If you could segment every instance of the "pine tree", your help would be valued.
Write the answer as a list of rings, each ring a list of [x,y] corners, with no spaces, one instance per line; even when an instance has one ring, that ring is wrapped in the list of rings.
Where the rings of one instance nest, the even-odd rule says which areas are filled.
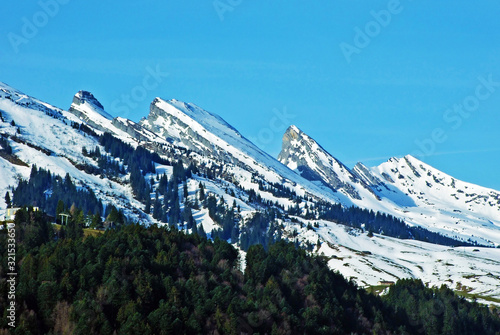
[[[11,198],[9,193],[7,190],[5,197],[5,201],[8,209],[9,208],[11,207]]]
[[[56,211],[56,216],[59,217],[59,214],[63,213],[65,210],[65,205],[63,201],[61,200],[59,200],[57,204]]]
[[[147,214],[150,214],[151,212],[151,199],[148,195],[148,197],[146,197],[145,210],[143,211]]]
[[[194,234],[199,234],[197,224],[195,220],[194,219],[193,217],[192,232]]]
[[[204,239],[208,238],[207,237],[206,233],[203,227],[203,223],[202,225],[201,223],[197,229],[199,235]]]
[[[184,182],[183,185],[184,198],[187,199],[188,197],[188,187],[186,182]]]
[[[114,206],[111,206],[111,208],[110,213],[106,219],[106,221],[116,224],[124,223],[123,222],[123,215],[120,210],[119,212]]]
[[[103,228],[103,224],[101,216],[99,212],[96,213],[96,214],[92,216],[91,228],[95,229],[99,229]]]
[[[199,186],[199,198],[200,202],[203,202],[205,198],[205,191],[202,183],[200,181]]]

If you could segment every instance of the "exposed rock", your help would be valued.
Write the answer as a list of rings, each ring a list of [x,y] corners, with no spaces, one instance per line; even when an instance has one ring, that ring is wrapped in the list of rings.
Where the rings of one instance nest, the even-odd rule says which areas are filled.
[[[361,179],[354,174],[341,162],[332,156],[315,141],[296,127],[292,125],[286,131],[283,137],[282,149],[278,157],[279,161],[301,174],[305,178],[312,181],[319,181],[330,188],[335,191],[341,191],[353,199],[361,199],[359,192],[353,185],[357,184],[371,193],[376,196],[372,189]]]
[[[85,91],[79,91],[74,97],[71,105],[68,111],[73,114],[86,123],[100,131],[109,131],[104,122],[98,122],[101,120],[105,121],[106,119],[108,122],[114,118],[105,111],[104,112],[104,108],[100,102],[96,99],[92,93]]]

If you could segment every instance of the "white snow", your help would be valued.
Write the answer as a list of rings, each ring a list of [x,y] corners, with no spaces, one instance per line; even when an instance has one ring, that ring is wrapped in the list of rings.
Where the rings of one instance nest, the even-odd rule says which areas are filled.
[[[500,287],[498,280],[500,276],[500,248],[484,248],[462,247],[453,248],[412,240],[403,240],[375,234],[370,239],[365,232],[323,220],[310,221],[297,218],[305,224],[303,229],[296,223],[285,222],[285,230],[289,233],[296,229],[299,233],[298,237],[300,241],[312,243],[316,254],[323,254],[329,258],[328,265],[348,279],[352,279],[361,286],[375,286],[380,281],[396,281],[402,278],[419,278],[430,286],[440,286],[444,284],[455,290],[467,289],[468,293],[500,299]],[[319,227],[311,231],[306,228],[308,223],[314,224],[319,222]],[[316,251],[316,244],[319,236],[321,243],[321,248]]]
[[[364,179],[376,178],[386,184],[377,188],[376,194],[383,199],[379,200],[361,182],[353,182],[351,172],[312,140],[308,142],[317,160],[337,174],[342,181],[353,186],[363,199],[354,199],[343,191],[335,193],[319,183],[306,180],[258,148],[219,117],[192,104],[156,99],[154,104],[165,113],[152,124],[142,120],[139,124],[149,129],[162,129],[165,136],[176,139],[175,145],[187,147],[186,142],[206,154],[190,153],[201,163],[220,166],[227,179],[210,180],[196,174],[188,182],[189,201],[193,201],[201,181],[207,193],[222,197],[228,206],[235,202],[240,207],[243,222],[256,212],[255,204],[248,204],[247,194],[236,186],[255,190],[262,198],[287,207],[295,205],[290,199],[277,197],[268,192],[261,192],[254,176],[262,180],[283,185],[293,190],[299,195],[306,195],[348,206],[354,204],[364,208],[382,211],[403,219],[410,224],[423,226],[433,231],[493,245],[500,245],[500,192],[457,180],[409,156],[402,159],[392,159],[380,166],[369,169],[370,176],[363,174]],[[303,229],[296,223],[283,221],[288,238],[297,229],[299,241],[315,244],[320,238],[321,246],[317,252],[329,257],[329,266],[362,285],[375,285],[382,280],[394,281],[400,278],[420,278],[430,285],[448,284],[453,289],[466,289],[469,293],[500,298],[500,249],[486,248],[453,248],[409,240],[403,240],[377,235],[368,239],[366,233],[323,220],[309,221],[297,218],[304,223]],[[20,129],[19,138],[51,152],[46,154],[25,144],[10,141],[15,155],[28,164],[35,164],[62,176],[69,172],[78,187],[91,187],[99,198],[124,210],[126,215],[145,224],[156,222],[141,211],[143,205],[134,199],[126,177],[116,182],[91,175],[77,169],[72,162],[95,164],[92,160],[80,154],[83,145],[89,149],[99,145],[95,139],[73,129],[70,125],[71,121],[80,122],[73,114],[42,102],[0,83],[0,109],[7,122],[0,122],[0,132],[13,136]],[[78,106],[91,120],[112,132],[122,140],[135,146],[139,144],[130,135],[114,126],[110,115],[87,104]],[[4,196],[8,188],[15,186],[20,178],[28,179],[30,168],[13,165],[0,157],[0,196]],[[193,210],[193,216],[209,235],[214,228],[221,228],[209,217],[207,209]],[[143,128],[141,134],[157,144],[167,145],[165,139]],[[170,178],[173,172],[171,166],[156,165],[157,174],[166,174]],[[320,174],[325,174],[308,153],[303,152],[303,157]],[[117,122],[134,126],[132,121],[117,117]],[[5,213],[5,203],[0,200],[0,217]],[[318,223],[319,227],[312,230],[306,228],[308,224]],[[16,123],[15,127],[9,124],[13,118]],[[298,168],[290,161],[289,168]],[[383,176],[389,176],[391,183]]]

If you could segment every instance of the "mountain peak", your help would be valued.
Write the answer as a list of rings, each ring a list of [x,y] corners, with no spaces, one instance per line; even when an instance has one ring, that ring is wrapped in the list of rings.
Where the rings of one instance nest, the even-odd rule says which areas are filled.
[[[287,150],[286,149],[290,144],[290,142],[294,140],[298,140],[302,132],[294,125],[292,125],[288,127],[283,136],[282,143],[282,152]],[[278,156],[278,160],[282,160],[279,158]]]
[[[294,125],[291,125],[287,128],[286,133],[291,133],[293,132],[299,134],[303,132],[298,128],[298,127]]]
[[[105,111],[103,105],[97,100],[93,94],[87,91],[82,90],[77,92],[73,98],[72,103],[68,111],[92,126],[101,131],[107,131],[113,119],[113,117]]]
[[[81,90],[74,95],[69,111],[81,118],[92,118],[92,115],[88,114],[96,113],[105,118],[109,120],[113,120],[113,117],[105,111],[103,106],[95,97],[92,93],[88,91]]]
[[[113,117],[104,111],[104,107],[103,106],[95,97],[92,93],[88,91],[80,90],[80,91],[76,93],[73,99],[73,104],[78,105],[82,105],[86,103],[93,107],[97,110],[99,110],[100,114],[109,119],[113,119]]]
[[[352,172],[341,162],[331,155],[314,140],[294,125],[291,125],[286,131],[283,137],[282,149],[278,157],[279,161],[305,178],[312,181],[318,181],[330,188],[335,192],[339,191],[352,199],[361,200],[360,190],[363,193],[372,192],[366,185],[362,184]],[[360,184],[359,191],[353,184]]]

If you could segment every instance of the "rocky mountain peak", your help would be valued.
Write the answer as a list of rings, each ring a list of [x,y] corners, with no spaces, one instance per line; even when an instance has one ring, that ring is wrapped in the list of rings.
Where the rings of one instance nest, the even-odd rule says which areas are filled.
[[[96,121],[103,118],[109,120],[113,120],[113,117],[105,111],[103,106],[92,93],[87,91],[81,90],[75,94],[71,105],[68,111],[72,113],[81,119],[85,121],[95,122]]]
[[[298,139],[302,131],[295,126],[296,125],[292,125],[288,127],[284,135],[283,139],[284,143],[285,141],[289,141],[294,139]]]
[[[81,90],[75,94],[71,105],[68,111],[76,116],[81,120],[92,126],[100,131],[109,131],[109,126],[114,118],[105,111],[103,105],[97,100],[93,94],[87,91]]]
[[[335,192],[340,191],[350,198],[359,200],[362,198],[357,187],[352,185],[356,184],[366,191],[372,193],[372,190],[363,183],[342,163],[330,154],[324,149],[313,139],[292,124],[286,131],[283,137],[282,149],[277,159],[291,169],[296,171],[303,177],[312,181],[318,181],[330,188]]]
[[[88,104],[97,108],[101,110],[105,110],[102,104],[98,101],[92,93],[87,91],[82,90],[78,92],[77,92],[74,97],[72,103],[72,105],[81,105],[85,103],[89,103]],[[111,120],[112,118],[113,117],[109,116]]]

